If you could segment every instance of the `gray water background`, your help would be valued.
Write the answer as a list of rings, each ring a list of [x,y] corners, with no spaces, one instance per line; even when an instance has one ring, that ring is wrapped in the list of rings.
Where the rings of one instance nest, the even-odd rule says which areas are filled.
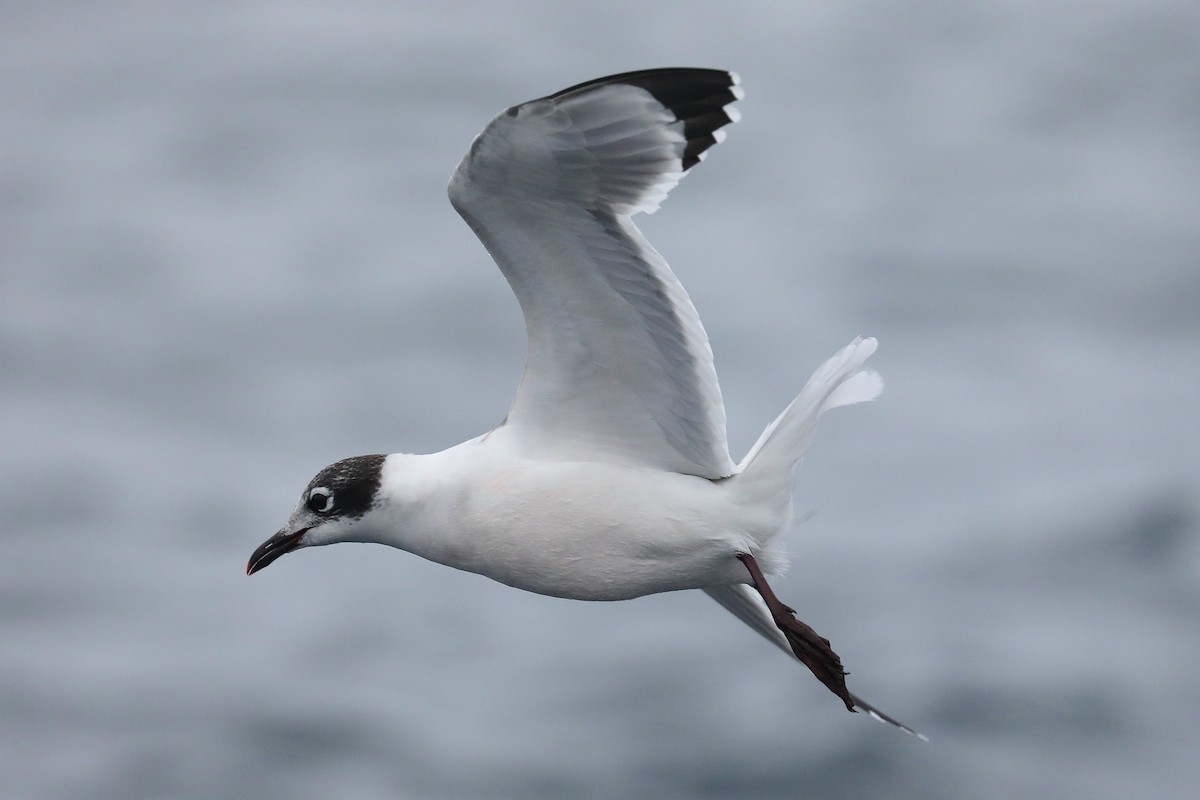
[[[1200,5],[1185,2],[609,3],[0,2],[0,793],[6,798],[1191,798],[1200,782]],[[444,199],[445,182],[473,136],[502,107],[613,71],[678,64],[737,68],[745,83],[744,120],[644,226],[691,292],[713,341],[738,456],[825,357],[859,333],[878,336],[884,398],[828,416],[804,470],[798,505],[810,518],[791,535],[794,568],[776,587],[843,655],[854,690],[930,735],[928,746],[844,709],[813,678],[697,592],[594,605],[532,596],[380,547],[346,545],[294,554],[247,580],[246,556],[283,521],[308,477],[331,460],[360,452],[441,450],[500,421],[521,373],[524,343],[519,311],[495,267]]]

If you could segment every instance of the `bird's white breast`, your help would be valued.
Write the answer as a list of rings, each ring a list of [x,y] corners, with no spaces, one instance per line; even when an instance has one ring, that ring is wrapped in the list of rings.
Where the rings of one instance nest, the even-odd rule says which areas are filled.
[[[622,600],[651,593],[745,581],[746,574],[735,556],[740,552],[760,553],[761,543],[771,538],[787,520],[764,519],[760,509],[737,504],[723,484],[694,476],[616,463],[531,460],[513,455],[497,432],[429,456],[391,455],[383,475],[384,517],[376,522],[382,541],[446,565],[478,573],[518,588],[549,595],[584,600]]]

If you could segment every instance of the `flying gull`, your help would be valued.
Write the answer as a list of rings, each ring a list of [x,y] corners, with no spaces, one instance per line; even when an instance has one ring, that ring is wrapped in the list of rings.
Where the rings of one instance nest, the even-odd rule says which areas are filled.
[[[783,574],[796,471],[824,411],[877,398],[883,380],[864,364],[877,347],[872,338],[857,338],[822,365],[739,463],[730,459],[725,414],[709,341],[694,307],[677,277],[632,222],[633,214],[654,211],[683,176],[703,159],[739,115],[731,105],[743,96],[736,74],[717,69],[668,68],[631,72],[593,80],[504,110],[477,136],[449,182],[449,199],[497,263],[521,304],[529,346],[524,376],[507,416],[496,429],[438,453],[355,456],[323,468],[307,486],[286,525],[254,551],[246,570],[251,574],[296,549],[340,542],[378,542],[527,591],[580,600],[620,600],[666,591],[699,589],[806,666],[852,711],[857,709],[913,733],[848,690],[841,661],[828,643],[774,595],[766,577]]]

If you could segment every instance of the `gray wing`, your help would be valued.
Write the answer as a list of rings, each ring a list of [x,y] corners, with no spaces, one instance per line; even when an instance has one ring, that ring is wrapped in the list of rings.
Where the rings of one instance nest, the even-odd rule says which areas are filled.
[[[496,261],[519,300],[527,326],[528,350],[525,373],[505,424],[524,449],[541,456],[625,461],[710,478],[726,477],[736,471],[727,447],[723,404],[708,340],[693,304],[672,271],[629,219],[634,212],[653,212],[681,178],[724,133],[718,129],[738,118],[729,105],[742,96],[735,75],[722,71],[679,68],[629,73],[596,80],[509,109],[497,116],[475,140],[449,183],[450,200]]]

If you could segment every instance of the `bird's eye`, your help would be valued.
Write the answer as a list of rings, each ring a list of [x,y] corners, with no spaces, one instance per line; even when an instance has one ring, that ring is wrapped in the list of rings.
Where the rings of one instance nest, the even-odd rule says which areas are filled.
[[[311,511],[318,513],[325,513],[330,511],[333,506],[333,495],[327,489],[321,488],[314,488],[309,494],[306,504]]]

